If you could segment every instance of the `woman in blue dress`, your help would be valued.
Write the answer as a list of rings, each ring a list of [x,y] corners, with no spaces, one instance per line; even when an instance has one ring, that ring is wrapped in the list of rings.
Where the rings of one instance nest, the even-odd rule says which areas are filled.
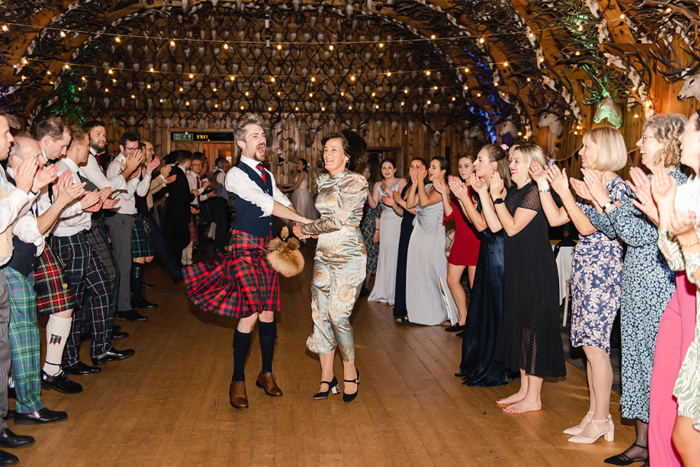
[[[634,205],[630,199],[622,203],[614,201],[608,194],[599,176],[584,170],[585,187],[576,188],[579,196],[595,201],[596,209],[590,213],[589,218],[595,227],[609,236],[618,236],[627,246],[623,268],[620,319],[622,343],[622,363],[621,370],[622,392],[620,403],[623,417],[636,421],[637,436],[634,444],[623,453],[606,459],[607,464],[628,465],[633,458],[641,461],[647,458],[650,387],[657,335],[661,317],[675,289],[675,273],[670,269],[658,248],[658,230],[654,223]],[[669,175],[675,178],[679,186],[687,180],[686,175],[677,167],[667,167]]]
[[[611,237],[593,227],[587,215],[596,209],[593,202],[574,198],[570,190],[566,172],[555,166],[546,171],[541,165],[533,163],[530,168],[531,175],[538,185],[542,207],[551,226],[558,226],[572,221],[580,235],[574,254],[572,265],[572,298],[571,341],[573,347],[583,347],[587,360],[587,374],[589,389],[589,410],[580,423],[563,432],[572,436],[569,442],[588,444],[603,436],[611,442],[614,437],[614,426],[609,411],[613,374],[609,355],[611,330],[620,305],[622,272],[622,247],[616,236]],[[583,145],[579,152],[583,168],[599,173],[604,178],[606,191],[613,201],[623,203],[628,199],[628,188],[624,181],[614,172],[626,166],[627,152],[621,133],[612,128],[604,127],[592,130],[583,137]],[[562,200],[563,207],[557,206],[550,192],[550,184]]]
[[[479,253],[464,329],[460,370],[456,375],[464,378],[464,384],[471,386],[493,386],[507,384],[508,377],[504,364],[494,359],[498,337],[503,319],[503,286],[504,270],[503,247],[503,232],[500,224],[494,223],[489,224],[483,215],[482,203],[492,203],[488,191],[492,174],[497,170],[507,187],[510,187],[510,171],[506,152],[499,145],[487,144],[480,150],[474,163],[474,172],[471,177],[471,185],[478,194],[480,200],[475,204],[471,198],[467,185],[455,177],[450,178],[449,186],[469,220],[481,234]]]

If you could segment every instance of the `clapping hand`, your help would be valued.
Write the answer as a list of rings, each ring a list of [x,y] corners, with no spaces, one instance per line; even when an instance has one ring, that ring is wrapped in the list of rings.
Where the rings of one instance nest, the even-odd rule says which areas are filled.
[[[612,201],[608,194],[605,181],[604,180],[604,173],[589,169],[582,168],[583,179],[587,186],[591,195],[598,205],[603,206]]]
[[[399,203],[403,200],[398,192],[393,192],[393,197],[394,203]]]
[[[437,179],[433,182],[433,187],[436,191],[442,195],[446,194],[447,187],[444,182],[443,180]]]
[[[160,175],[161,175],[166,178],[166,182],[168,178],[172,169],[172,165],[168,164],[165,164],[160,171]]]
[[[470,177],[470,183],[472,188],[481,196],[487,195],[488,191],[488,186],[484,180],[478,177],[476,173],[472,173]]]
[[[448,179],[448,183],[450,191],[459,199],[463,199],[469,196],[469,192],[466,183],[462,182],[458,177],[450,176]]]
[[[32,188],[31,190],[35,193],[38,193],[41,189],[49,184],[55,180],[57,176],[58,167],[56,164],[46,165],[43,169],[38,169],[34,177]]]
[[[654,202],[651,190],[651,182],[641,168],[637,167],[632,167],[629,172],[631,180],[626,182],[627,184],[633,192],[637,199],[632,198],[631,201],[639,210],[646,214],[649,218],[658,220],[659,212]]]
[[[387,190],[386,191],[387,195],[385,196],[381,196],[381,200],[386,206],[393,207],[395,203],[394,202],[394,198],[396,194],[393,190],[389,189]]]
[[[147,175],[151,175],[154,170],[160,165],[160,161],[158,157],[154,157],[147,163],[146,167],[146,171]]]
[[[490,187],[490,192],[492,200],[496,201],[495,200],[500,198],[504,187],[504,183],[500,175],[501,174],[495,171],[491,178]]]
[[[551,186],[554,191],[561,196],[564,192],[569,190],[569,183],[565,169],[559,169],[559,166],[553,165],[548,169],[547,179]],[[572,186],[573,184],[573,178],[572,180]]]
[[[420,166],[417,170],[417,181],[419,182],[424,181],[426,176],[427,172],[426,168],[424,166]]]
[[[83,211],[94,212],[90,208],[94,206],[100,202],[100,197],[98,191],[94,191],[90,192],[87,192],[81,197],[80,204]]]
[[[530,164],[528,169],[532,179],[535,181],[538,186],[547,183],[547,179],[549,168],[545,169],[542,165],[537,162],[533,160]]]
[[[39,166],[38,161],[36,157],[29,157],[20,163],[14,174],[15,183],[17,188],[27,193],[31,190],[34,183],[34,178]]]
[[[177,176],[176,173],[165,178],[165,183],[168,184],[169,184],[175,181]]]
[[[693,211],[683,212],[677,209],[673,209],[670,215],[668,230],[670,234],[680,237],[693,231],[696,223],[696,215]]]
[[[653,170],[651,185],[651,190],[653,198],[660,210],[665,210],[668,212],[673,212],[677,185],[675,178],[669,175],[664,167],[658,167]]]
[[[65,185],[65,177],[60,177],[58,181],[54,186],[54,198],[56,203],[63,208],[69,205],[85,193],[84,187],[86,183],[84,183]],[[65,173],[69,173],[67,170]]]

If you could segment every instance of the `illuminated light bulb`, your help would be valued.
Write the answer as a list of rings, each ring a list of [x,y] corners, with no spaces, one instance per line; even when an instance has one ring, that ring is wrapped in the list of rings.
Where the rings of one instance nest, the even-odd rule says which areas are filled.
[[[158,102],[163,103],[163,99],[162,98],[158,100],[160,101]]]
[[[430,36],[431,40],[435,40],[436,38],[436,34],[435,36],[434,34]]]
[[[429,70],[425,71],[426,76],[430,76],[431,72],[432,71]]]
[[[427,100],[426,104],[429,105],[431,104],[431,100]]]
[[[3,32],[7,32],[8,30],[8,26],[5,24],[3,24],[2,29]]]
[[[133,93],[131,96],[132,99],[135,99],[136,97]]]
[[[392,73],[391,72],[387,72],[386,76],[388,77],[392,76]]]
[[[87,79],[84,75],[81,79],[84,81],[87,81]]]
[[[60,37],[64,38],[66,37],[66,33],[62,30],[61,32],[60,30]]]
[[[121,41],[120,37],[118,36],[115,37],[115,42],[120,43]]]
[[[621,14],[620,17],[621,20],[625,19],[625,15],[623,14]]]
[[[540,63],[544,62],[544,57],[540,57]]]
[[[452,97],[452,101],[455,101],[456,99],[456,97]]]
[[[639,115],[638,114],[634,114],[634,118],[639,118]]]
[[[518,136],[522,136],[522,132],[518,132]]]
[[[311,82],[315,82],[316,81],[315,77],[311,77]]]
[[[65,64],[64,67],[65,70],[71,69],[70,68],[69,64]]]
[[[497,86],[498,88],[499,84],[498,82],[494,82],[493,84],[496,88]]]
[[[247,90],[245,93],[245,96],[249,96],[249,92]]]
[[[322,106],[321,111],[325,111],[326,109],[327,108],[323,107]]]
[[[109,92],[109,88],[105,88],[105,92],[108,93]],[[53,84],[53,82],[50,83]]]
[[[242,104],[240,107],[240,110],[244,110],[244,106]]]
[[[116,79],[112,79],[113,84],[116,84],[117,82],[117,80]]]
[[[379,43],[379,48],[383,48],[384,47],[384,43]]]
[[[479,41],[482,45],[485,41],[485,40],[482,36],[479,40]]]
[[[170,46],[172,47],[176,47],[174,46],[176,45],[174,40],[171,40],[170,42]]]
[[[271,79],[271,82],[275,82],[275,77],[271,77],[270,81]]]
[[[574,131],[574,135],[578,135],[578,131]]]
[[[55,83],[52,81],[50,81],[50,84],[52,85]]]
[[[373,91],[371,94],[371,97],[375,97],[376,95],[375,91],[374,93]]]
[[[230,80],[233,81],[235,80],[235,76],[231,75],[233,76],[230,76]]]
[[[108,74],[112,75],[113,74],[113,70],[111,69],[109,69],[108,72]]]
[[[356,78],[353,74],[351,77],[351,81],[355,81],[356,79]]]
[[[576,51],[575,54],[576,56],[580,56],[580,51]]]
[[[378,109],[379,109],[379,105],[375,104],[375,108]]]
[[[313,97],[313,93],[309,93],[309,96],[310,98]]]
[[[530,32],[529,34],[529,38],[534,38],[534,33]]]
[[[404,89],[404,93],[407,94],[409,93],[409,90],[408,89]]]
[[[477,97],[481,97],[482,94],[481,93],[477,93]]]
[[[226,51],[227,50],[229,49],[229,45],[226,43],[224,43],[223,47]]]
[[[666,10],[667,15],[668,14],[672,12],[672,10],[669,6]],[[6,30],[6,26],[5,25],[3,30]]]
[[[151,89],[151,85],[149,84],[147,84],[147,89]]]
[[[282,45],[280,44],[278,44],[277,47],[278,50],[281,50],[282,49]]]
[[[21,78],[21,79],[23,82],[26,78],[26,76],[22,75]]]
[[[399,104],[402,106],[406,105],[405,104],[405,102],[403,101]]]
[[[189,75],[190,80],[191,79],[195,78],[194,77],[194,76],[191,72]]]
[[[295,111],[299,111],[299,108],[297,107],[295,107]]]
[[[49,70],[47,70],[47,75],[51,75],[51,71]]]
[[[329,48],[329,50],[332,50],[330,51],[334,50],[334,46],[332,45],[330,45]]]
[[[217,92],[217,88],[213,88],[212,90],[213,92]]]
[[[180,87],[179,90],[180,92],[184,92],[184,88],[182,87]]]
[[[466,84],[463,88],[465,92],[466,91],[469,89],[467,85]]]
[[[632,91],[636,91],[637,89],[637,88],[635,85],[632,89]]]
[[[433,88],[434,90],[438,90],[438,86],[434,86]]]
[[[350,110],[352,110],[352,105],[351,105],[347,108]]]
[[[344,97],[345,94],[346,93],[342,92],[340,93],[341,97]]]
[[[279,90],[277,93],[278,96],[281,96],[281,92]]]
[[[505,67],[508,67],[509,65],[509,64],[507,61],[503,63],[504,68]]]
[[[465,67],[464,71],[466,72],[464,73],[469,73],[469,68],[467,67]]]
[[[150,72],[154,72],[155,71],[153,67],[151,67],[150,70]]]
[[[268,111],[272,112],[270,111],[272,111],[272,107],[268,107]]]
[[[214,107],[217,108],[220,106],[217,104],[215,104]]]
[[[526,80],[527,82],[531,82],[531,78],[529,76]]]
[[[580,26],[579,24],[578,29],[579,32],[583,30],[583,26],[581,24]]]

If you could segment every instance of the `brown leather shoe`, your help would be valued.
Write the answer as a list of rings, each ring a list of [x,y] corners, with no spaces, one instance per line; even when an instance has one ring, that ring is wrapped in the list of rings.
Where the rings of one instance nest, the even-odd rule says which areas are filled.
[[[281,390],[276,383],[273,374],[270,372],[265,373],[261,372],[258,377],[256,382],[256,386],[263,389],[267,395],[275,397],[279,397],[283,395]]]
[[[230,402],[233,408],[241,410],[242,409],[246,409],[249,407],[248,402],[246,391],[245,382],[241,381],[231,383],[229,392]]]

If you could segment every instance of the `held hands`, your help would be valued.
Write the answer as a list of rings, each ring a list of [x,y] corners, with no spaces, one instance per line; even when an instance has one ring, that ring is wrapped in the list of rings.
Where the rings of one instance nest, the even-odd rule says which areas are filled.
[[[58,167],[55,163],[44,167],[36,172],[31,190],[36,193],[37,193],[44,187],[48,185],[55,180],[57,176]]]
[[[603,206],[612,201],[608,194],[604,178],[604,173],[589,169],[582,168],[583,177],[591,195],[596,203]]]
[[[654,202],[651,190],[651,182],[641,168],[635,167],[630,168],[630,176],[631,180],[626,182],[627,184],[633,192],[637,199],[632,198],[631,201],[638,209],[644,213],[651,219],[658,219],[659,213],[657,208]]]
[[[494,172],[491,178],[490,187],[490,194],[493,201],[501,197],[504,186],[503,180],[498,172]]]

